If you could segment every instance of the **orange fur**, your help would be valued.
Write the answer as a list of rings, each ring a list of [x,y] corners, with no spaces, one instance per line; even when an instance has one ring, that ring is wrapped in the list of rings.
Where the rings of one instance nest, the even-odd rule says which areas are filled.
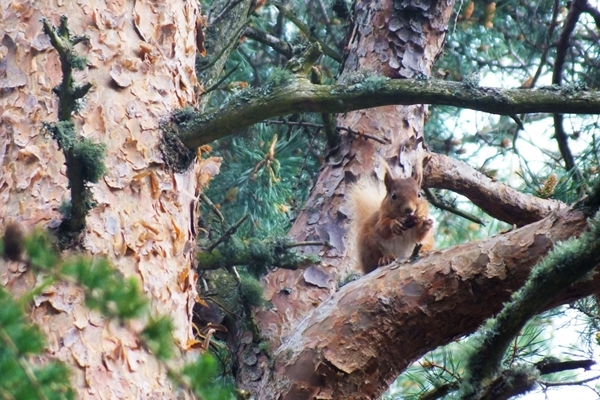
[[[371,178],[362,178],[350,188],[347,194],[347,202],[350,209],[352,221],[350,228],[354,252],[360,268],[365,274],[396,259],[406,259],[411,255],[416,244],[421,242],[423,251],[432,250],[434,245],[433,230],[433,221],[429,217],[429,209],[427,201],[420,196],[417,182],[411,178],[393,178],[390,171],[386,171],[384,183]]]

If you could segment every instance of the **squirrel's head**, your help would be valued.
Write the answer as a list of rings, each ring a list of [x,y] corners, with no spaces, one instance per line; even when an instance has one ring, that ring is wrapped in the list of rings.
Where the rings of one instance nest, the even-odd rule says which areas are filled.
[[[384,182],[386,188],[387,194],[384,202],[387,203],[390,210],[394,210],[398,218],[406,218],[410,219],[415,216],[421,196],[417,182],[412,178],[394,178],[389,171],[385,173]]]

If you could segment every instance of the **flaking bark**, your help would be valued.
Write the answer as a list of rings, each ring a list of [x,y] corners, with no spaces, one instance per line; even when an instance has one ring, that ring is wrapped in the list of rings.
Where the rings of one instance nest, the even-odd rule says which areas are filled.
[[[259,395],[260,399],[310,399],[314,398],[349,399],[377,398],[405,367],[425,353],[458,337],[473,332],[484,320],[500,310],[513,291],[520,287],[527,277],[530,269],[551,249],[555,242],[579,235],[586,227],[586,216],[580,211],[565,209],[540,221],[514,231],[485,240],[430,253],[414,264],[400,263],[381,268],[359,280],[345,286],[341,290],[325,301],[303,320],[274,353],[273,377],[265,382]],[[598,276],[592,281],[583,282],[556,298],[548,307],[563,304],[592,293],[600,280]]]

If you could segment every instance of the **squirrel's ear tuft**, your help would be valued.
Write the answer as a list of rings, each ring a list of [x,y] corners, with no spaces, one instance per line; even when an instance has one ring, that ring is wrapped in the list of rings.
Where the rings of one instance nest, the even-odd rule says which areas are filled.
[[[384,183],[387,190],[388,191],[390,191],[393,184],[393,178],[390,171],[388,170],[386,170],[384,178]]]

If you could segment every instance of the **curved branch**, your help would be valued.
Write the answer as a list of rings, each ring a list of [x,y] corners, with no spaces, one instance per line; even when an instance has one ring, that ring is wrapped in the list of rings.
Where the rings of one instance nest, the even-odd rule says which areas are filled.
[[[246,26],[242,34],[242,35],[266,45],[274,49],[274,50],[288,58],[292,58],[293,54],[293,47],[289,43],[261,30],[251,26]]]
[[[574,0],[571,4],[563,29],[558,40],[556,57],[553,70],[552,83],[556,85],[561,85],[565,62],[572,34],[579,19],[582,13],[587,7],[587,0]],[[554,115],[555,137],[557,141],[560,152],[565,162],[566,171],[574,170],[574,178],[579,181],[583,180],[580,171],[576,168],[575,160],[568,144],[568,137],[564,129],[563,122],[563,115],[558,113]]]
[[[381,268],[346,286],[319,306],[301,322],[274,353],[271,386],[265,378],[261,399],[335,398],[354,399],[376,398],[398,374],[419,357],[428,351],[475,330],[485,319],[499,311],[512,292],[519,288],[528,277],[530,268],[541,260],[556,242],[578,235],[586,229],[586,217],[584,213],[567,208],[543,220],[514,231],[479,242],[470,243],[445,250],[429,253],[413,264],[403,263]],[[582,282],[559,295],[548,307],[566,303],[594,292],[600,280],[597,274],[593,279]]]
[[[432,154],[430,159],[424,170],[424,186],[441,189],[447,189],[462,195],[466,197],[488,214],[497,219],[519,227],[546,218],[549,214],[567,206],[559,201],[538,198],[531,195],[522,193],[500,182],[493,180],[461,161],[439,154]]]
[[[178,127],[180,140],[188,147],[195,148],[215,140],[240,131],[254,124],[269,118],[300,112],[339,113],[387,105],[407,105],[424,104],[447,105],[472,109],[500,115],[511,115],[522,113],[555,112],[581,114],[600,114],[600,92],[577,90],[572,88],[502,89],[475,86],[465,83],[435,80],[392,80],[381,77],[368,77],[359,82],[345,85],[315,85],[304,79],[297,79],[275,88],[269,86],[253,90],[245,90],[218,109],[206,114],[197,113],[194,118]]]

